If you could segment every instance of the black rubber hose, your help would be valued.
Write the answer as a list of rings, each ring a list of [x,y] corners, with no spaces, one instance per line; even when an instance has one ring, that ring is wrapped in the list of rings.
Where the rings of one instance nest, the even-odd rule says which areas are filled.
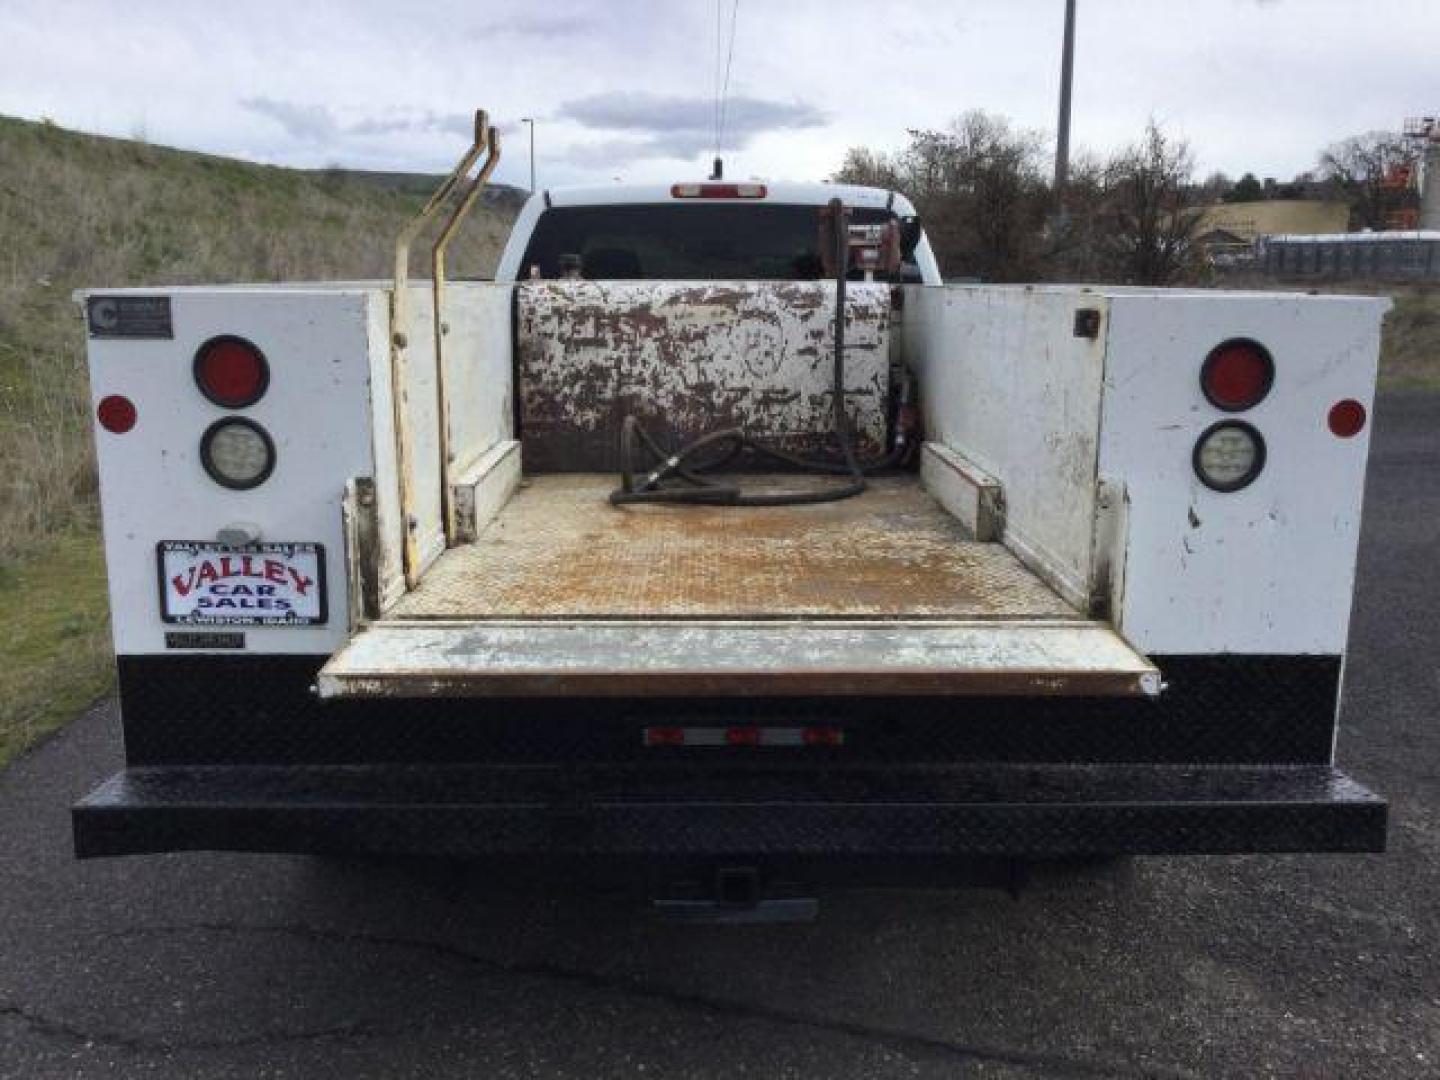
[[[843,464],[813,461],[760,443],[735,428],[708,433],[669,455],[644,431],[635,416],[626,416],[621,429],[621,487],[610,494],[611,504],[664,503],[770,507],[839,501],[860,494],[866,489],[865,473],[857,459],[845,404],[845,307],[849,241],[842,201],[837,198],[830,201],[836,293],[832,379],[834,434],[842,452]],[[715,484],[699,474],[731,460],[744,450],[812,472],[829,472],[852,477],[851,483],[831,488],[758,494],[745,494],[737,486]],[[659,462],[638,482],[633,469],[638,441]],[[721,447],[718,459],[696,466],[691,459],[716,446]],[[673,475],[692,485],[686,489],[659,486]]]

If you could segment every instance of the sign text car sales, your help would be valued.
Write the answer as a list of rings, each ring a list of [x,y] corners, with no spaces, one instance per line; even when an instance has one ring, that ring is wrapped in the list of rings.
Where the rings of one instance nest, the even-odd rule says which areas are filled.
[[[312,543],[266,543],[236,547],[204,542],[162,541],[158,546],[162,612],[165,622],[201,625],[236,624],[263,625],[302,625],[326,621],[323,546]]]

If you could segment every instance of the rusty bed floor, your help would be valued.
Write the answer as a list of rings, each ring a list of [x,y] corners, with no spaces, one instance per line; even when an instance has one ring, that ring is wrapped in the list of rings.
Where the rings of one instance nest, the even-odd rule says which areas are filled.
[[[427,571],[418,587],[387,612],[387,618],[813,618],[1080,619],[1080,615],[1026,569],[1000,544],[969,541],[962,527],[911,477],[875,479],[866,493],[847,501],[786,508],[659,506],[611,507],[606,498],[615,483],[614,475],[568,474],[531,477],[474,543],[449,550]],[[817,483],[810,477],[748,477],[746,486],[792,489]]]

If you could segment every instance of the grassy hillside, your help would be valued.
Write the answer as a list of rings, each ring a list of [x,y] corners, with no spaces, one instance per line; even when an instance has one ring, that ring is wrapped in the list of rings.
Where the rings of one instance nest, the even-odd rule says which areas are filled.
[[[0,117],[0,462],[0,611],[0,763],[105,687],[109,670],[85,372],[83,329],[70,295],[75,288],[388,276],[393,236],[422,202],[430,180],[403,175],[291,170],[66,131],[55,126]],[[452,250],[452,270],[459,275],[490,274],[517,200],[508,188],[479,208]],[[412,269],[423,274],[423,250]]]

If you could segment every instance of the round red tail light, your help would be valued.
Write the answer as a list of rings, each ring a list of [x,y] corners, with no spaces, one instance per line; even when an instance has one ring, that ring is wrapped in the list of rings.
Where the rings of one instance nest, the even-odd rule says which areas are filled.
[[[1247,339],[1233,339],[1222,343],[1210,351],[1202,367],[1200,380],[1202,391],[1209,402],[1221,411],[1236,412],[1256,406],[1268,393],[1274,381],[1274,360],[1266,348],[1255,341]]]
[[[1344,399],[1334,404],[1328,413],[1328,425],[1333,434],[1341,438],[1349,438],[1357,434],[1364,428],[1367,417],[1366,409],[1362,403],[1353,399]]]
[[[269,368],[264,356],[256,346],[242,338],[227,335],[213,338],[204,343],[195,354],[193,369],[196,384],[204,395],[215,404],[225,408],[242,408],[253,404],[263,396],[269,384]]]
[[[121,395],[108,395],[97,404],[97,421],[108,431],[118,434],[125,433],[133,429],[137,421],[137,410],[133,403],[127,398]]]

